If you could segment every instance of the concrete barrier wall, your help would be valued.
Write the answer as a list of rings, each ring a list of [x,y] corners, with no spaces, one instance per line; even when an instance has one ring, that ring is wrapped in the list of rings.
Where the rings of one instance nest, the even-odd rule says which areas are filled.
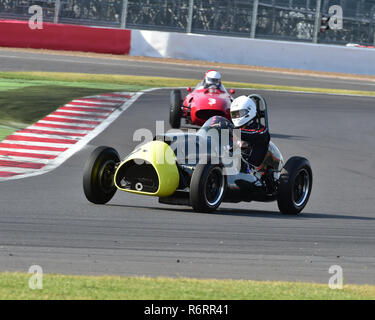
[[[42,30],[31,30],[26,21],[0,20],[0,46],[62,50],[120,54],[129,54],[135,56],[141,56],[184,59],[272,67],[359,74],[375,75],[375,49],[301,43],[217,36],[153,31],[127,30],[93,27],[60,24],[44,23]]]
[[[358,74],[375,75],[375,49],[358,48],[293,42],[277,41],[229,37],[205,35],[174,33],[152,31],[132,30],[132,37],[130,54],[136,56],[143,56],[163,58],[175,58],[227,63],[283,68]]]

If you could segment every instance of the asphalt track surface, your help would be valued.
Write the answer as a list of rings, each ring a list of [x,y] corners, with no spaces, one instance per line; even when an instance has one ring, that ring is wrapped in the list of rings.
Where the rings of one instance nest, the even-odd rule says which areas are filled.
[[[301,155],[310,159],[314,174],[314,183],[312,196],[302,215],[297,217],[283,216],[278,211],[276,203],[259,203],[223,204],[215,214],[194,213],[189,207],[160,205],[156,199],[118,192],[109,204],[102,206],[88,203],[82,191],[82,176],[84,163],[96,146],[105,145],[114,146],[123,157],[139,143],[133,141],[133,132],[141,127],[155,130],[155,120],[168,120],[168,90],[164,89],[145,94],[101,134],[57,169],[45,175],[0,183],[0,271],[26,271],[32,265],[41,265],[45,273],[133,275],[237,279],[311,281],[327,283],[330,276],[327,269],[334,264],[343,267],[345,283],[375,283],[375,203],[374,196],[375,174],[375,128],[374,123],[375,113],[374,98],[296,93],[257,92],[263,94],[269,103],[270,128],[273,138],[287,160],[292,155]]]
[[[78,56],[71,56],[55,54],[46,54],[7,50],[0,50],[0,71],[38,71],[61,72],[77,72],[97,74],[119,74],[184,78],[201,79],[207,68],[199,66],[171,64],[165,64],[158,62],[132,61],[104,58],[94,58]],[[333,78],[321,78],[312,76],[283,74],[226,68],[217,68],[222,72],[224,81],[230,81],[265,84],[308,87],[340,89],[372,91],[375,89],[375,82],[368,81],[348,80]]]

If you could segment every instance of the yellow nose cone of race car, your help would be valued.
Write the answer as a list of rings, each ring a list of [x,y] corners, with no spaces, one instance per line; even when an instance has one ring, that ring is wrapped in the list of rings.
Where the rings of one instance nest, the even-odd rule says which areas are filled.
[[[169,145],[161,141],[152,141],[134,150],[120,165],[117,169],[115,175],[115,185],[119,190],[140,194],[161,197],[171,196],[176,190],[179,184],[179,174],[176,162],[176,157]]]

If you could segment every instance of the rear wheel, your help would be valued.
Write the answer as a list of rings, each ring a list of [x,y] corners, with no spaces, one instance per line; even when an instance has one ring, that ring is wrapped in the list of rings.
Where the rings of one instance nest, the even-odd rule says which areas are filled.
[[[190,186],[190,202],[195,212],[213,212],[219,207],[224,197],[226,190],[226,177],[223,173],[223,169],[221,165],[205,164],[198,164],[193,173]]]
[[[97,204],[104,204],[111,200],[117,190],[117,189],[114,183],[114,177],[116,166],[120,161],[120,158],[116,150],[112,148],[103,146],[95,149],[90,156],[85,165],[83,180],[83,187],[86,198],[91,202]]]
[[[280,209],[281,213],[286,214],[297,215],[303,210],[307,203],[311,194],[313,178],[311,167],[307,159],[300,157],[293,157],[288,160],[281,173],[280,182],[278,189],[278,196],[277,200],[279,209]]]
[[[172,128],[180,128],[181,124],[182,110],[182,100],[181,91],[179,90],[174,90],[171,92],[170,99],[170,124]]]

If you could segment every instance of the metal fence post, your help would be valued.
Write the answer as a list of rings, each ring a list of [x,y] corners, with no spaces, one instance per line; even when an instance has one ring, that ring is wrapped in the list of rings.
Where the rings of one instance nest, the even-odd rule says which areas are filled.
[[[252,18],[251,23],[250,38],[255,38],[256,32],[257,20],[258,12],[259,0],[254,0],[253,3]]]
[[[187,28],[186,32],[189,33],[193,32],[192,31],[193,17],[194,4],[194,0],[189,0],[189,8],[188,13]]]
[[[317,0],[316,9],[315,21],[314,26],[313,43],[318,43],[318,36],[321,24],[321,8],[322,0]]]
[[[122,14],[121,17],[121,29],[126,29],[127,21],[128,4],[128,0],[123,0]]]
[[[59,0],[55,0],[55,7],[54,18],[54,22],[56,25],[59,21],[59,16],[61,4],[61,1]]]

